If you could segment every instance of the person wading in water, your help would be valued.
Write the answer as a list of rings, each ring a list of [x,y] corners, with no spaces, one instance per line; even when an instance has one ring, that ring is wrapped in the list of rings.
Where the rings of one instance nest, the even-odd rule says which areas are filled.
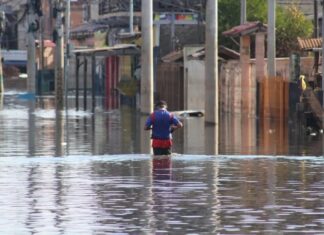
[[[179,128],[183,127],[183,124],[179,121],[180,120],[167,110],[167,102],[160,100],[155,105],[155,110],[147,119],[145,125],[144,130],[152,130],[152,146],[154,155],[171,155],[172,139],[172,132]]]

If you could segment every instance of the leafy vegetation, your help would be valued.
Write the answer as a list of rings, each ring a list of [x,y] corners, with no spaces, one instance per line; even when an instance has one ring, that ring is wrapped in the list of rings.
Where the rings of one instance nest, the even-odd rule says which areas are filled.
[[[287,56],[292,52],[298,50],[297,37],[310,37],[313,32],[313,26],[311,21],[307,19],[304,15],[295,5],[290,5],[286,10],[282,12],[282,15],[277,16],[276,38],[277,44],[277,56]]]
[[[277,56],[289,56],[293,51],[297,50],[297,37],[310,37],[313,31],[312,20],[308,20],[300,10],[293,0],[291,4],[286,8],[277,5],[276,14],[276,38]],[[223,36],[221,33],[235,26],[240,24],[240,17],[241,1],[237,0],[219,0],[219,10],[218,14],[219,20],[219,41],[221,45],[224,45],[232,49],[239,50],[239,45],[228,38]],[[267,5],[267,0],[247,0],[247,21],[260,21],[267,24],[267,14],[268,10]]]

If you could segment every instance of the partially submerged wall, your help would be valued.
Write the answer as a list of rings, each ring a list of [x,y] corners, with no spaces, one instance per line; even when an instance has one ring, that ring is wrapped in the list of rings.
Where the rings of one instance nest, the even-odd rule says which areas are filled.
[[[205,80],[204,78],[205,74],[205,70],[204,61],[202,60],[189,59],[187,57],[203,47],[186,47],[182,50],[184,50],[184,108],[186,110],[204,110],[205,102]]]
[[[226,113],[238,114],[242,114],[242,92],[244,92],[242,89],[241,72],[241,68],[239,60],[230,60],[228,61],[223,61],[221,64],[219,73],[220,111]],[[285,91],[287,88],[287,86],[283,84],[278,86],[278,78],[281,78],[282,83],[296,82],[298,81],[291,81],[289,77],[290,77],[290,62],[289,58],[277,58],[276,62],[277,78],[275,82],[275,89],[283,89],[283,95],[290,91]],[[255,60],[251,60],[249,64],[251,71],[252,80],[253,82],[250,87],[250,91],[254,98],[252,99],[253,103],[251,104],[252,108],[250,114],[244,113],[244,115],[254,116],[258,115],[258,104],[263,101],[262,96],[258,95],[260,91],[257,87],[258,85],[263,84],[262,81],[257,81],[255,71]],[[307,76],[311,76],[313,72],[313,57],[304,57],[306,58],[301,58],[300,67],[301,74],[303,74]],[[267,63],[265,63],[265,71],[267,71]],[[283,103],[290,104],[285,99]],[[267,86],[270,90],[272,86]],[[274,97],[269,97],[268,100],[273,98]],[[290,107],[286,107],[284,110],[288,109]],[[266,74],[263,78],[266,79]],[[285,94],[283,97],[287,97]],[[282,101],[278,101],[279,104]]]

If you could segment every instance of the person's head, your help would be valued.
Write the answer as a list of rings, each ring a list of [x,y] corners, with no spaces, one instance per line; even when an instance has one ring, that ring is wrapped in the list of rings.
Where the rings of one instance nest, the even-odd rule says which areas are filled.
[[[160,109],[165,108],[166,110],[167,106],[167,102],[163,100],[159,100],[155,105],[155,109]]]

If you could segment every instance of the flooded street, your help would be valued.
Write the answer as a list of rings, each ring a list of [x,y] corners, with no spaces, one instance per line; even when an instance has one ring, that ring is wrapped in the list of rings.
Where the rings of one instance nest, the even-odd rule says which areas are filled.
[[[0,222],[0,231],[5,234],[183,234],[324,234],[324,175],[323,134],[307,135],[291,121],[263,121],[238,117],[224,117],[220,118],[219,144],[214,126],[206,125],[203,118],[183,117],[184,128],[174,134],[174,154],[173,158],[151,158],[149,133],[142,130],[146,117],[141,115],[128,105],[122,105],[112,110],[96,109],[95,115],[88,111],[73,109],[73,100],[69,100],[69,109],[61,113],[55,112],[52,98],[41,99],[34,105],[18,93],[7,92],[0,103],[0,175],[0,209],[3,213]],[[220,156],[215,156],[218,145]]]

